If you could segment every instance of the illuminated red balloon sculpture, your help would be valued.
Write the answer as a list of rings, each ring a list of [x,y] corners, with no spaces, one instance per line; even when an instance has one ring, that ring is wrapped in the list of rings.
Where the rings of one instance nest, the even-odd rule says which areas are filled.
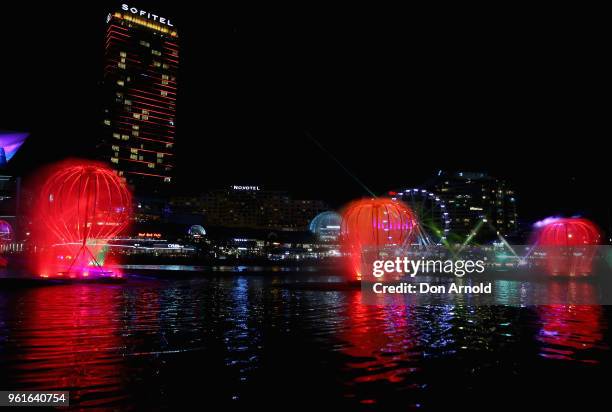
[[[365,252],[379,254],[383,249],[394,246],[402,247],[410,242],[417,227],[417,218],[411,209],[403,203],[386,198],[373,198],[371,199],[363,199],[350,203],[344,210],[342,216],[341,237],[344,248],[351,256],[351,269],[360,280],[362,263]]]
[[[601,240],[601,233],[595,224],[585,218],[549,218],[536,224],[536,243],[539,249],[545,252],[548,272],[554,275],[589,275],[592,269],[592,262],[595,252],[594,246],[599,244]]]
[[[53,240],[70,252],[65,256],[60,256],[71,262],[66,264],[65,273],[87,276],[92,268],[99,273],[104,273],[100,259],[96,256],[100,249],[107,245],[108,240],[120,233],[128,224],[131,210],[131,195],[124,182],[109,168],[102,164],[88,161],[80,161],[76,163],[64,164],[51,173],[42,187],[39,200],[40,217],[51,232]]]

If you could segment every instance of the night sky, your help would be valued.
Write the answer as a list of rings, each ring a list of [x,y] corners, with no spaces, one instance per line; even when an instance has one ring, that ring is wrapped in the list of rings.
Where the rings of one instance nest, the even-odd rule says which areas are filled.
[[[297,197],[321,198],[336,206],[354,197],[366,195],[366,191],[330,157],[329,153],[370,189],[378,194],[390,189],[422,185],[439,170],[485,171],[509,181],[518,190],[520,215],[527,221],[553,214],[581,214],[595,218],[602,227],[608,228],[609,155],[607,119],[609,107],[603,105],[605,44],[597,25],[556,19],[547,11],[530,11],[529,17],[510,15],[508,11],[487,19],[467,11],[441,10],[376,13],[369,9],[315,9],[312,5],[287,9],[214,10],[192,2],[146,2],[140,7],[172,19],[179,32],[181,48],[177,126],[177,191],[194,193],[228,184],[253,184],[289,191]],[[22,2],[3,5],[2,42],[2,105],[0,129],[30,131],[31,137],[12,165],[14,172],[27,175],[40,164],[80,153],[96,136],[102,112],[98,96],[102,74],[102,59],[105,15],[121,2],[73,5],[58,3],[38,5]],[[326,149],[318,147],[309,135]]]

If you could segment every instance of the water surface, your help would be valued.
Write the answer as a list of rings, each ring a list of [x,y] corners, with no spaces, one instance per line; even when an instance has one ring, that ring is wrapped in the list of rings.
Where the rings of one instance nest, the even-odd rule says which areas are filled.
[[[359,289],[291,287],[286,284],[310,282],[335,282],[337,277],[312,274],[273,274],[225,275],[197,273],[177,280],[134,278],[124,285],[70,285],[26,288],[0,291],[0,389],[43,390],[70,390],[73,407],[85,408],[159,410],[189,403],[251,407],[256,404],[295,407],[306,405],[401,409],[436,409],[442,406],[490,408],[501,406],[565,405],[574,400],[580,405],[605,399],[611,366],[609,325],[612,312],[607,306],[474,307],[451,305],[424,307],[396,306],[371,306],[362,304]]]

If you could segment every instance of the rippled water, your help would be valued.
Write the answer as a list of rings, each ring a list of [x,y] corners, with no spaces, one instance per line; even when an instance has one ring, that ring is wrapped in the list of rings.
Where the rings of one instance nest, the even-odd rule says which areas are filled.
[[[84,408],[158,410],[192,402],[209,406],[218,403],[245,407],[260,403],[271,406],[346,406],[367,409],[381,407],[434,409],[442,405],[494,407],[512,405],[566,405],[568,401],[591,402],[606,398],[611,356],[609,327],[612,311],[606,306],[542,306],[529,308],[438,306],[429,307],[371,306],[361,304],[361,291],[287,286],[297,278],[287,275],[227,275],[170,280],[132,279],[125,285],[71,285],[28,288],[0,292],[0,389],[44,390],[70,390],[72,405]],[[332,281],[337,279],[302,274],[297,281]]]

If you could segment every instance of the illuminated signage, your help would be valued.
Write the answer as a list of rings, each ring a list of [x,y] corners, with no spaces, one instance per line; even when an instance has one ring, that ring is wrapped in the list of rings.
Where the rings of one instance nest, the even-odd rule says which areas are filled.
[[[144,238],[161,238],[161,233],[154,233],[144,232],[140,232],[136,235],[139,237]]]
[[[121,10],[130,12],[132,14],[152,20],[166,25],[170,27],[174,27],[170,20],[166,18],[135,7],[132,7],[126,4],[121,4]]]
[[[257,186],[247,186],[233,185],[232,188],[233,190],[248,191],[259,191],[261,187]]]

